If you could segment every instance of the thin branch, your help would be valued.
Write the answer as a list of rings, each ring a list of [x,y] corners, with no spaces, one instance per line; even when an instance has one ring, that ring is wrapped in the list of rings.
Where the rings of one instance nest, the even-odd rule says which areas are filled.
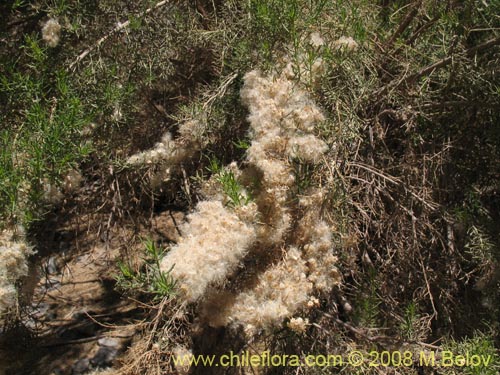
[[[430,285],[424,263],[420,251],[419,252],[419,262],[422,269],[423,274],[426,285],[427,291],[431,305],[433,310],[433,314],[431,318],[431,320],[438,317],[438,313],[436,308],[435,305],[433,296],[431,290]]]
[[[416,40],[418,36],[428,29],[438,21],[441,15],[437,15],[434,17],[429,21],[417,29],[405,42],[407,45],[411,45]]]
[[[376,92],[376,96],[380,97],[386,93],[391,88],[395,88],[399,86],[404,83],[414,83],[420,78],[427,75],[432,74],[436,70],[445,67],[453,61],[454,56],[448,56],[428,66],[423,68],[417,72],[410,75],[402,79],[395,83],[392,82],[384,86]],[[470,48],[466,50],[464,54],[469,57],[473,57],[476,53],[490,48],[500,44],[500,36],[478,45]]]
[[[130,19],[124,22],[119,22],[117,26],[102,37],[98,40],[91,46],[84,51],[70,64],[69,68],[72,69],[94,50],[96,49],[114,34],[126,28],[130,25]],[[144,15],[151,13],[154,10],[168,3],[168,0],[163,0],[158,3],[152,7],[147,9],[144,13]]]
[[[205,110],[210,107],[215,100],[223,97],[225,94],[228,88],[234,80],[238,77],[238,73],[234,73],[230,75],[229,75],[223,79],[220,85],[217,89],[217,91],[206,100],[203,105],[203,109]]]
[[[423,1],[419,0],[413,5],[411,10],[410,11],[402,21],[396,30],[386,43],[386,49],[390,48],[394,43],[397,38],[403,33],[413,20],[418,13],[418,11]]]
[[[348,164],[365,170],[378,176],[387,181],[388,181],[397,186],[401,186],[405,191],[411,195],[429,209],[433,211],[437,207],[435,203],[430,203],[425,200],[419,196],[405,185],[397,178],[383,173],[371,167],[364,164],[353,162],[349,162]]]
[[[446,66],[452,62],[454,56],[449,56],[434,63],[407,77],[403,82],[414,82],[422,77],[430,74],[436,70]],[[495,38],[471,48],[465,51],[465,55],[469,57],[473,56],[478,52],[492,47],[496,45],[500,44],[500,36],[499,38]]]

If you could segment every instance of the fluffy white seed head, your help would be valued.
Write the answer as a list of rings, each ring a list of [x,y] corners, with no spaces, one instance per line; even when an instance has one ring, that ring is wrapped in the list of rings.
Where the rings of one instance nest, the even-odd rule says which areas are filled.
[[[305,136],[298,136],[291,138],[287,146],[287,152],[289,156],[294,157],[306,162],[317,163],[328,148],[325,142],[319,139],[313,135],[307,135]]]
[[[318,32],[313,32],[310,36],[310,44],[315,47],[320,47],[324,45],[325,43],[324,39],[321,36]]]
[[[162,260],[161,268],[164,272],[172,269],[171,275],[178,280],[180,289],[186,300],[193,302],[203,296],[209,284],[222,284],[229,274],[234,271],[255,240],[256,236],[255,230],[252,226],[245,223],[235,213],[224,207],[220,201],[203,201],[198,204],[195,212],[188,216],[188,221],[181,230],[182,235],[179,241]]]
[[[302,317],[299,317],[295,318],[291,318],[287,325],[291,330],[298,334],[300,334],[304,333],[309,325],[309,321],[308,319],[303,319]]]
[[[31,248],[25,243],[22,232],[20,237],[15,233],[13,229],[5,229],[0,234],[0,315],[5,311],[16,303],[17,293],[15,286],[16,281],[20,278],[27,275],[28,271],[27,257],[32,253]]]
[[[252,335],[262,330],[268,330],[281,324],[283,320],[293,315],[297,310],[306,306],[309,294],[312,290],[312,285],[306,278],[307,267],[305,262],[301,257],[300,251],[292,246],[288,251],[284,259],[261,274],[254,289],[239,294],[231,308],[226,310],[224,318],[225,322],[237,326],[242,326],[248,335]]]
[[[247,162],[262,173],[261,188],[255,199],[262,215],[262,224],[258,229],[258,237],[261,243],[269,245],[278,244],[284,237],[291,225],[292,220],[286,205],[288,193],[295,180],[289,161],[289,157],[296,157],[308,162],[316,163],[327,149],[327,145],[313,134],[316,125],[325,119],[322,113],[305,92],[295,85],[285,72],[278,76],[271,75],[264,77],[259,71],[251,71],[245,75],[241,95],[242,100],[249,110],[251,145],[247,151]]]
[[[334,47],[340,50],[350,51],[354,51],[358,49],[359,45],[358,44],[352,37],[347,37],[343,36],[338,39],[338,40],[334,42]]]
[[[42,29],[42,37],[49,47],[56,47],[59,43],[60,40],[61,26],[57,20],[50,18],[44,25]]]
[[[308,280],[313,284],[315,289],[321,292],[328,291],[334,286],[340,283],[341,276],[336,266],[338,259],[333,253],[333,243],[331,229],[329,225],[324,221],[318,218],[317,212],[311,206],[311,209],[302,220],[299,230],[305,233],[302,239],[304,243],[303,250],[303,256],[307,259],[308,273]]]

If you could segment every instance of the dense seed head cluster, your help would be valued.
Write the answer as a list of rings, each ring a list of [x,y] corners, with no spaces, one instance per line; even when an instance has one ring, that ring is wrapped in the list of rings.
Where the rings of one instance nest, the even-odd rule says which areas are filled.
[[[204,295],[209,284],[220,284],[226,279],[227,275],[234,271],[242,258],[246,254],[256,237],[255,230],[252,226],[245,223],[233,212],[226,208],[218,201],[203,201],[198,204],[195,212],[189,215],[188,221],[181,230],[182,236],[178,243],[173,247],[163,260],[161,266],[162,270],[167,271],[172,268],[171,274],[178,280],[180,289],[187,300],[192,302]]]
[[[319,302],[312,294],[327,291],[339,282],[339,276],[335,266],[336,260],[332,252],[331,228],[320,217],[318,207],[323,199],[323,191],[317,189],[299,197],[298,204],[293,204],[291,197],[295,182],[292,162],[318,164],[329,146],[314,134],[317,125],[325,120],[323,114],[303,89],[295,83],[286,68],[282,74],[265,76],[255,70],[245,75],[240,97],[249,110],[249,132],[251,143],[247,150],[245,168],[240,169],[236,163],[223,167],[221,173],[231,173],[241,186],[241,191],[245,192],[251,181],[259,180],[258,185],[251,188],[252,201],[241,204],[231,204],[225,195],[220,178],[215,174],[205,183],[202,194],[206,200],[199,203],[183,228],[180,240],[163,259],[161,266],[164,271],[170,270],[173,277],[178,280],[181,293],[188,302],[200,301],[202,317],[212,326],[242,326],[248,335],[253,335],[281,324],[299,311],[316,307]],[[167,134],[153,149],[130,157],[129,164],[151,163],[162,160],[174,164],[187,153]],[[245,274],[252,277],[243,278],[237,291],[225,290],[225,283],[229,276],[238,277],[235,272],[245,259],[254,258],[255,262],[246,262]],[[288,323],[289,328],[299,333],[304,332],[308,324],[307,319],[293,318]],[[272,254],[273,262],[257,270],[248,269],[266,254]],[[183,129],[181,138],[188,137],[197,124],[189,122]],[[312,39],[321,47],[320,39]],[[297,233],[290,233],[293,225]]]
[[[272,266],[259,276],[255,287],[236,296],[233,306],[217,317],[217,321],[222,321],[226,324],[242,325],[247,335],[252,335],[262,330],[270,329],[279,324],[286,318],[293,315],[295,311],[306,306],[309,299],[309,295],[312,291],[312,284],[308,281],[306,276],[307,268],[306,262],[302,259],[299,249],[292,247],[287,252],[283,260]]]
[[[19,278],[27,275],[28,270],[27,257],[31,254],[32,250],[26,243],[24,239],[24,234],[18,230],[8,229],[4,229],[0,234],[0,315],[8,309],[15,305],[17,298],[17,292],[15,284]]]
[[[44,25],[42,29],[42,39],[46,42],[48,46],[53,48],[57,46],[60,40],[61,26],[56,19],[49,19]]]

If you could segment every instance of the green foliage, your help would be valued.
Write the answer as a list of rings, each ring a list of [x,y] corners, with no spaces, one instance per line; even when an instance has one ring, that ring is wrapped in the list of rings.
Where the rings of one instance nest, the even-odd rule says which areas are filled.
[[[251,200],[251,197],[246,194],[241,184],[237,180],[232,171],[228,170],[222,170],[219,175],[218,179],[222,186],[225,193],[228,197],[230,201],[233,206],[240,206],[248,204]]]
[[[297,195],[306,194],[307,190],[312,184],[313,180],[312,181],[314,171],[314,167],[309,164],[301,162],[297,160],[293,163],[294,171],[293,169],[295,179],[295,183],[297,188]]]
[[[209,165],[207,169],[210,173],[217,176],[217,180],[221,185],[224,192],[230,201],[230,203],[233,207],[245,205],[251,202],[252,198],[240,183],[232,171],[223,167],[216,158],[213,157],[209,159]]]
[[[472,225],[468,230],[467,235],[467,240],[465,246],[465,248],[471,256],[473,260],[483,265],[486,262],[494,262],[494,244],[487,234],[480,228],[476,226]]]
[[[219,174],[222,170],[222,166],[218,159],[215,157],[210,157],[209,160],[209,165],[206,167],[207,171],[214,175],[217,174]]]
[[[14,0],[11,6],[12,10],[17,10],[15,9],[21,8],[25,6],[26,6],[27,0]]]
[[[44,190],[48,184],[55,186],[60,185],[66,173],[73,168],[90,153],[92,147],[81,138],[81,131],[90,121],[85,106],[72,86],[70,78],[64,70],[50,71],[48,54],[35,37],[27,36],[23,49],[26,59],[25,65],[12,63],[0,77],[0,85],[4,94],[2,100],[10,111],[3,113],[3,122],[0,128],[0,176],[4,177],[0,180],[0,217],[6,220],[19,220],[24,223],[41,218],[45,204],[43,200]]]
[[[233,145],[234,144],[236,148],[243,150],[247,150],[250,146],[250,142],[248,140],[244,139],[243,140],[233,141]]]
[[[381,301],[377,293],[377,283],[375,270],[372,269],[368,271],[367,279],[358,292],[355,302],[355,320],[360,326],[373,328],[378,326],[381,312],[380,305],[381,305]]]
[[[495,375],[499,373],[500,369],[500,357],[494,343],[494,333],[485,333],[476,331],[472,337],[461,340],[450,340],[443,345],[443,349],[451,351],[455,356],[460,355],[470,357],[473,355],[477,355],[484,358],[490,358],[490,362],[487,366],[482,363],[477,366],[465,366],[460,368],[458,373],[455,369],[448,371],[444,371],[445,374],[450,374],[455,373],[467,375]]]
[[[418,311],[418,307],[417,302],[411,301],[405,309],[404,313],[403,320],[400,325],[400,329],[402,333],[403,337],[409,340],[417,340],[417,324],[420,317]]]
[[[279,46],[288,45],[286,48],[291,47],[296,57],[300,53],[301,41],[311,26],[320,24],[322,19],[323,13],[327,11],[328,0],[316,0],[304,2],[297,0],[290,1],[282,0],[274,0],[270,1],[260,0],[251,0],[248,6],[248,10],[251,16],[249,38],[257,45],[257,49],[260,53],[263,60],[269,64],[276,58],[275,52]]]
[[[116,283],[116,287],[123,292],[135,294],[145,294],[151,296],[153,301],[157,301],[175,294],[176,282],[170,274],[171,270],[165,271],[161,270],[160,262],[166,251],[160,247],[157,247],[155,243],[150,239],[144,240],[144,263],[140,270],[136,271],[128,264],[122,261],[117,263],[120,272],[115,277]]]

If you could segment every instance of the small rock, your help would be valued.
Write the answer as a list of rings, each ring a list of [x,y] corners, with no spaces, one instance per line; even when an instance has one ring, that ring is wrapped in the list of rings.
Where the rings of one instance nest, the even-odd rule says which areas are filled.
[[[120,345],[119,339],[107,337],[104,337],[98,340],[98,345],[104,347],[118,348]]]
[[[113,360],[117,355],[118,353],[118,349],[116,348],[109,347],[105,346],[101,346],[95,356],[89,361],[96,367],[105,367],[111,365]]]
[[[56,262],[56,258],[53,256],[49,258],[46,265],[46,270],[48,274],[55,274],[58,272],[58,268]]]
[[[33,305],[34,309],[32,313],[32,317],[36,319],[41,319],[45,316],[46,316],[49,311],[50,307],[51,306],[47,303],[42,303],[44,302]]]
[[[46,291],[50,291],[56,289],[60,286],[60,280],[55,277],[50,277],[46,279],[44,284],[42,286],[41,284],[41,289]]]
[[[79,360],[72,366],[72,374],[75,375],[83,374],[87,372],[89,370],[90,366],[90,362],[88,358],[84,358]]]

